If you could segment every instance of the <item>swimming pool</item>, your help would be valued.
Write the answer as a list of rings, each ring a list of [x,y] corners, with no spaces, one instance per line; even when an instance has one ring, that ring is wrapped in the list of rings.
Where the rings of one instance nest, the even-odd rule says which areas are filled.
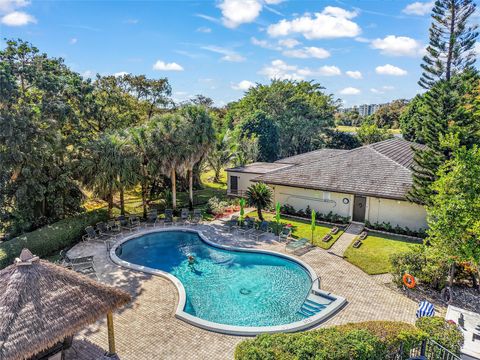
[[[119,264],[140,270],[168,277],[176,284],[179,291],[179,303],[176,314],[180,318],[196,325],[212,330],[233,334],[249,335],[264,332],[287,331],[291,328],[305,327],[327,316],[339,303],[342,299],[320,291],[311,295],[312,282],[316,277],[313,271],[307,266],[290,257],[270,252],[221,247],[210,242],[201,232],[182,229],[170,229],[160,231],[156,230],[125,239],[111,250],[112,259]]]

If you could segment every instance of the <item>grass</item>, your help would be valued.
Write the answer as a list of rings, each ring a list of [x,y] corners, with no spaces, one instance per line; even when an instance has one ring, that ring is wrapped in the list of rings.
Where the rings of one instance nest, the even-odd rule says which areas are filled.
[[[355,133],[357,132],[359,127],[352,126],[338,125],[335,129],[341,132],[348,132]],[[389,129],[389,131],[393,134],[401,134],[401,130],[399,129]]]
[[[209,199],[214,196],[221,198],[226,198],[227,176],[225,171],[221,171],[220,183],[215,183],[213,180],[213,172],[212,170],[201,173],[201,178],[203,185],[203,189],[197,190],[194,191],[194,200],[196,208],[204,209]],[[125,192],[125,209],[128,214],[141,214],[143,210],[142,206],[141,191],[139,186],[134,189]],[[92,210],[102,208],[106,208],[107,203],[101,199],[95,198],[92,194],[87,192],[88,199],[84,205],[87,210]],[[186,192],[177,192],[177,208],[188,207],[188,191]],[[119,198],[117,193],[114,198],[114,215],[120,215],[119,204]],[[163,208],[165,205],[165,200],[162,198],[157,198],[150,201],[150,205],[158,205]]]
[[[306,238],[311,241],[312,236],[311,229],[311,225],[310,221],[306,220],[305,221],[281,217],[281,223],[285,225],[291,224],[293,229],[292,232],[292,236],[295,238]],[[313,244],[324,249],[329,249],[333,245],[343,232],[341,229],[336,235],[333,235],[332,239],[328,242],[323,242],[322,239],[326,234],[330,233],[333,226],[326,224],[317,225],[314,234],[313,240]],[[263,213],[264,217],[266,221],[274,221],[274,214],[268,213]],[[257,212],[256,211],[245,214],[251,217],[258,219]]]
[[[358,248],[353,248],[353,241],[344,254],[346,260],[358,267],[368,274],[371,275],[387,273],[391,270],[390,256],[397,253],[405,252],[419,244],[394,235],[386,235],[377,233],[373,233],[364,240],[362,245]]]

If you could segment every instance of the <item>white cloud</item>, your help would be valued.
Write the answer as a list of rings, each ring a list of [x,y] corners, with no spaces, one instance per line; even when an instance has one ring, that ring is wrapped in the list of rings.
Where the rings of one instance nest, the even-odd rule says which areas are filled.
[[[250,88],[255,86],[255,83],[252,82],[247,80],[242,80],[237,84],[233,84],[231,85],[232,89],[237,90],[241,90],[246,91]]]
[[[306,14],[289,21],[284,19],[279,22],[268,27],[268,34],[274,37],[285,36],[298,33],[308,39],[339,38],[340,37],[354,37],[359,35],[361,31],[360,27],[354,22],[350,20],[357,16],[357,12],[352,12],[336,7],[328,6],[320,13],[315,13],[313,18],[311,14]]]
[[[394,66],[390,64],[386,64],[386,65],[376,67],[375,71],[376,71],[377,74],[383,75],[402,76],[407,75],[407,71],[398,67]]]
[[[165,62],[160,60],[157,60],[155,64],[153,66],[153,70],[162,71],[183,71],[184,69],[182,66],[174,62],[168,63]]]
[[[476,42],[474,48],[474,50],[476,54],[477,58],[480,58],[480,42]]]
[[[78,41],[78,39],[76,38],[71,38],[69,41],[69,43],[73,45],[77,43]]]
[[[354,79],[362,79],[363,77],[361,72],[359,71],[346,71],[345,74],[350,77]]]
[[[206,33],[211,33],[212,31],[212,29],[211,28],[202,26],[202,27],[197,28],[196,30],[197,32]]]
[[[373,93],[378,94],[383,94],[383,93],[382,91],[375,88],[372,88],[369,90]]]
[[[379,49],[383,55],[399,56],[417,56],[423,54],[424,48],[420,42],[416,40],[409,37],[389,35],[382,39],[378,38],[371,42],[371,47],[375,49]]]
[[[321,66],[316,73],[321,76],[336,76],[341,75],[341,71],[338,67],[334,66]]]
[[[343,89],[338,92],[343,95],[357,95],[361,93],[361,91],[357,88],[351,87],[347,87]]]
[[[282,39],[278,41],[278,44],[281,46],[289,49],[301,44],[298,40],[292,38],[288,38],[286,39]]]
[[[265,0],[265,3],[269,5],[275,5],[280,3],[284,1],[285,0]]]
[[[392,86],[389,86],[385,85],[387,86],[382,86],[380,89],[376,88],[372,88],[369,90],[373,93],[378,94],[383,94],[387,91],[390,91],[396,89]]]
[[[26,0],[0,0],[0,13],[9,13],[14,11],[19,8],[27,6],[31,3],[30,2]]]
[[[275,45],[271,43],[266,40],[260,40],[254,37],[251,37],[251,42],[252,44],[266,49],[275,50],[281,50],[281,47]]]
[[[238,54],[234,53],[230,54],[228,54],[222,57],[221,60],[231,62],[242,62],[246,60],[246,58]]]
[[[297,49],[285,50],[283,53],[284,56],[296,58],[313,58],[322,59],[327,58],[330,56],[330,52],[322,48],[314,47],[303,47],[305,48]]]
[[[339,68],[335,66],[323,66],[317,69],[311,69],[307,67],[301,68],[296,65],[290,65],[282,60],[277,59],[271,62],[270,65],[265,66],[261,69],[259,73],[265,76],[270,79],[277,79],[298,80],[302,80],[307,77],[322,76],[336,76],[342,74]]]
[[[94,72],[90,70],[87,70],[82,73],[82,77],[87,78],[93,78],[95,76],[95,72]]]
[[[244,23],[249,23],[254,21],[259,15],[262,9],[262,5],[259,1],[255,0],[223,0],[218,6],[222,12],[222,18],[223,24],[227,27],[231,28],[235,28]]]
[[[433,1],[429,2],[415,2],[408,5],[401,11],[404,13],[410,15],[415,15],[422,16],[430,13],[431,12],[434,5]]]
[[[10,26],[22,26],[27,25],[31,23],[37,23],[37,20],[31,15],[24,12],[19,11],[16,11],[9,13],[1,18],[0,22],[5,25]]]
[[[227,48],[220,47],[220,46],[209,45],[207,46],[202,46],[201,49],[202,49],[219,54],[224,55],[221,59],[222,61],[237,62],[241,62],[246,60],[245,57],[244,57],[232,50]]]
[[[115,77],[121,77],[125,75],[127,75],[130,73],[123,71],[119,71],[121,72],[117,72],[113,74]]]

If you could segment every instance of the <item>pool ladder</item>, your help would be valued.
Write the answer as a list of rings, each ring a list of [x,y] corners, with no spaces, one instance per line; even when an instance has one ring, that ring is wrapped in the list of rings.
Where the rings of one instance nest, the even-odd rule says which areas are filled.
[[[322,298],[314,293],[313,289],[313,285],[318,281],[318,288],[320,288],[320,276],[318,276],[312,283],[308,292],[300,309],[298,313],[306,317],[312,316],[318,313],[323,310],[326,306],[326,304],[322,304]]]

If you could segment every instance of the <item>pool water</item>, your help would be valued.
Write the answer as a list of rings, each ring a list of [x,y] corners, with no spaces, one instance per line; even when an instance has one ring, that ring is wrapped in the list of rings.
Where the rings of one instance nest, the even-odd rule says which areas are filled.
[[[183,284],[186,294],[186,304],[183,310],[187,313],[205,320],[222,324],[240,326],[273,326],[287,324],[301,320],[306,318],[299,312],[312,283],[311,279],[305,268],[298,263],[283,257],[255,252],[248,252],[224,250],[207,244],[194,232],[172,230],[147,234],[127,241],[116,249],[116,255],[121,259],[135,264],[165,271],[177,277]],[[189,264],[188,256],[194,256],[194,264]]]

